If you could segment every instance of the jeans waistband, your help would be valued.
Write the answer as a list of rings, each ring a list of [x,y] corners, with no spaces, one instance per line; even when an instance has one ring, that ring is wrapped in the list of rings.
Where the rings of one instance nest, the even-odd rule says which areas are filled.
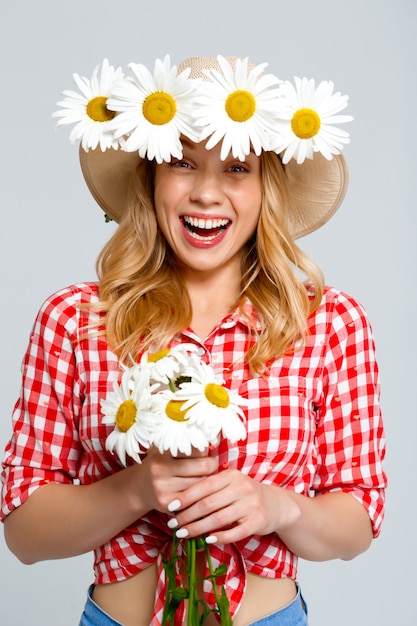
[[[80,621],[79,626],[123,626],[121,623],[115,620],[99,607],[92,598],[92,593],[95,585],[91,585],[88,591],[88,596]]]
[[[307,613],[308,613],[307,606],[302,596],[300,587],[297,583],[297,595],[290,603],[276,612],[248,624],[248,626],[308,626]],[[81,618],[79,626],[124,626],[121,623],[115,620],[99,607],[92,598],[92,593],[95,585],[91,585],[88,591],[88,597]]]

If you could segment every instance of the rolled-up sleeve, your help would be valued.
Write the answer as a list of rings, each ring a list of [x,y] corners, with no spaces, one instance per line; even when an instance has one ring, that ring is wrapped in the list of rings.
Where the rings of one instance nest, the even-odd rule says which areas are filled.
[[[60,292],[44,303],[34,324],[26,353],[23,360],[21,393],[13,411],[13,434],[7,445],[3,463],[1,520],[24,502],[39,486],[49,483],[71,483],[76,479],[80,453],[80,444],[76,424],[80,391],[76,376],[76,363],[74,348],[77,311],[74,303],[69,304]]]
[[[333,491],[344,491],[350,493],[361,502],[368,512],[375,537],[379,534],[383,518],[387,481],[382,465],[385,454],[385,438],[380,406],[379,376],[372,330],[363,307],[346,295],[340,294],[336,302],[330,324],[324,360],[322,401],[317,408],[318,414],[316,437],[316,448],[318,456],[318,467],[314,481],[313,488],[317,494]]]

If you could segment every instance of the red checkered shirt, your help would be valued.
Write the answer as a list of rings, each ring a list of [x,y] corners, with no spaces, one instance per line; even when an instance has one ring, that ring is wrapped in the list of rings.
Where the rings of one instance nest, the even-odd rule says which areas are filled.
[[[363,309],[353,298],[331,288],[327,288],[320,306],[309,318],[309,333],[304,345],[295,352],[271,362],[269,377],[251,377],[242,356],[254,340],[246,319],[239,310],[226,317],[203,342],[190,328],[174,338],[172,345],[189,341],[198,344],[202,358],[224,371],[226,385],[248,399],[247,416],[247,440],[233,445],[223,440],[214,452],[219,455],[220,469],[235,468],[264,484],[273,484],[309,496],[334,491],[348,492],[360,501],[369,513],[375,537],[379,532],[383,516],[385,476],[381,466],[384,455],[384,437],[379,405],[378,372],[371,329]],[[113,390],[113,382],[120,374],[118,359],[109,349],[104,339],[88,335],[88,326],[97,321],[94,313],[78,305],[98,302],[98,289],[96,283],[83,283],[60,290],[44,303],[35,322],[24,361],[22,391],[14,412],[14,431],[6,450],[2,476],[2,519],[22,503],[40,486],[52,482],[89,484],[121,469],[118,459],[105,449],[105,440],[113,427],[101,424],[100,400]],[[165,575],[162,565],[162,555],[167,556],[172,536],[167,526],[167,515],[151,511],[95,551],[95,579],[97,583],[120,581],[157,562],[159,573],[152,626],[160,625],[165,593]],[[297,577],[297,558],[282,542],[276,533],[265,536],[251,536],[235,544],[211,546],[213,564],[226,563],[229,569],[221,582],[226,585],[232,616],[236,613],[243,597],[247,571],[270,578]],[[215,599],[207,586],[206,599],[212,607]],[[255,315],[249,301],[245,313]]]

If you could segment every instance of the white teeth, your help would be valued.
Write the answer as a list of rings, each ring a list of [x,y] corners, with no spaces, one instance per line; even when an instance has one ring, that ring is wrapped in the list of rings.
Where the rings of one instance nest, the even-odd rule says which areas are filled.
[[[213,219],[209,218],[207,219],[197,218],[190,216],[182,216],[185,223],[193,227],[209,230],[226,226],[230,221],[227,219]]]

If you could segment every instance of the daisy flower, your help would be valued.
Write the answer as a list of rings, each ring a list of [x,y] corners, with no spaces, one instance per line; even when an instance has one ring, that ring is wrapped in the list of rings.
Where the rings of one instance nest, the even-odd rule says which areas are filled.
[[[209,150],[222,140],[221,159],[224,160],[231,150],[234,157],[243,161],[252,148],[257,156],[264,150],[270,149],[270,134],[276,127],[276,112],[279,107],[278,89],[271,87],[277,87],[281,81],[271,74],[263,75],[262,73],[267,64],[261,64],[248,70],[248,59],[237,59],[235,71],[224,57],[217,56],[221,71],[214,69],[203,70],[211,82],[205,81],[200,90],[202,94],[197,100],[199,106],[195,114],[197,126],[202,128],[199,140],[209,139],[206,146]]]
[[[202,428],[198,425],[190,422],[186,413],[184,400],[178,400],[176,394],[166,390],[157,395],[158,401],[158,410],[154,410],[151,438],[151,443],[158,448],[161,454],[169,450],[174,457],[180,453],[190,456],[193,448],[203,451],[208,447],[211,442]]]
[[[124,77],[121,68],[115,69],[105,58],[102,65],[97,65],[90,80],[77,74],[73,74],[74,81],[80,92],[69,90],[63,92],[64,99],[56,104],[63,108],[53,113],[53,117],[59,118],[56,128],[69,124],[75,124],[70,134],[70,141],[73,145],[80,140],[83,150],[96,149],[99,144],[102,151],[111,148],[117,149],[119,145],[109,127],[109,122],[116,116],[115,112],[108,109],[107,105],[109,96],[115,83]]]
[[[120,385],[115,382],[113,391],[101,403],[101,407],[104,414],[103,423],[114,426],[114,430],[107,436],[106,447],[111,453],[115,450],[122,464],[126,467],[126,454],[137,462],[141,463],[140,451],[141,447],[146,449],[150,447],[149,435],[153,418],[154,398],[153,393],[159,384],[149,385],[149,370],[135,366],[124,371]]]
[[[190,68],[178,75],[176,66],[171,67],[169,54],[162,60],[156,59],[153,76],[144,65],[131,63],[129,67],[133,75],[117,85],[108,104],[109,108],[119,113],[112,126],[117,139],[128,135],[122,148],[128,152],[138,151],[141,158],[155,159],[159,163],[165,161],[169,162],[172,156],[182,158],[182,148],[179,135],[183,134],[195,141],[196,134],[192,127],[190,115],[194,92],[200,81],[189,79]]]
[[[174,391],[175,379],[180,376],[189,376],[188,369],[191,364],[190,353],[196,353],[197,347],[193,344],[186,344],[182,343],[172,348],[159,351],[155,353],[145,353],[141,360],[141,365],[150,367],[150,376],[152,380],[170,385],[172,391]]]
[[[185,382],[180,385],[180,389],[176,393],[176,399],[185,401],[181,409],[185,412],[189,422],[198,426],[203,429],[210,443],[216,443],[220,433],[232,443],[246,439],[245,416],[239,405],[247,404],[244,399],[223,386],[224,381],[216,374],[212,367],[201,361],[198,369],[193,376],[191,382]]]
[[[347,106],[348,96],[343,96],[338,92],[333,94],[334,84],[330,81],[322,81],[316,88],[314,79],[301,78],[295,77],[295,87],[288,81],[282,84],[280,88],[282,99],[282,109],[280,113],[281,123],[277,143],[273,148],[278,154],[283,153],[282,161],[285,165],[293,157],[300,165],[307,158],[312,159],[314,152],[320,152],[326,159],[331,160],[333,155],[339,154],[345,144],[350,143],[349,134],[333,125],[353,120],[352,116],[337,114]]]

